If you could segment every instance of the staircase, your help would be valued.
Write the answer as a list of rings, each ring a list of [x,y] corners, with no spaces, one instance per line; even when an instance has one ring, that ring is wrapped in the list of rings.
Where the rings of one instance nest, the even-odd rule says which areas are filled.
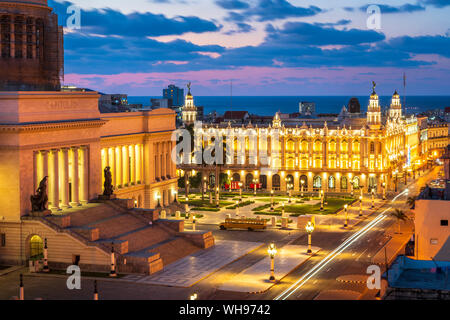
[[[110,255],[113,245],[117,258],[118,272],[151,274],[160,270],[167,265],[201,249],[201,244],[195,242],[171,225],[183,223],[178,221],[163,220],[159,223],[152,210],[133,209],[131,205],[124,200],[113,200],[94,204],[86,209],[68,213],[65,217],[58,217],[52,216],[44,218],[70,233],[82,239],[90,245],[95,245]]]

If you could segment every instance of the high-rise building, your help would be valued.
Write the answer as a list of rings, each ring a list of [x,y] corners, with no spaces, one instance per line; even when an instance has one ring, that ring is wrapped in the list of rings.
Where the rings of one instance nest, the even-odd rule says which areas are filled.
[[[0,71],[0,91],[60,91],[60,82],[63,75],[64,58],[63,51],[63,29],[58,24],[57,16],[47,4],[47,0],[35,0],[5,1],[1,0],[0,5]]]
[[[182,106],[184,102],[184,89],[182,89],[172,84],[170,85],[169,85],[167,89],[163,89],[163,98],[172,100],[172,106]]]

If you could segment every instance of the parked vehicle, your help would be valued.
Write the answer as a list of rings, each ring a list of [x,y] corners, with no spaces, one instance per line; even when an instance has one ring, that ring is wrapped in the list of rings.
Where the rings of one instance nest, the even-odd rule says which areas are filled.
[[[263,219],[255,219],[251,218],[239,219],[228,218],[222,223],[219,226],[221,230],[232,229],[246,229],[250,231],[259,230],[265,230],[267,227],[267,221]]]

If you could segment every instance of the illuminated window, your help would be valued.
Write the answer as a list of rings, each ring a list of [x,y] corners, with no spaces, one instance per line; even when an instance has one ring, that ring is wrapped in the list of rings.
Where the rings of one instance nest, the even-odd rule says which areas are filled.
[[[342,177],[341,180],[341,189],[346,190],[348,187],[348,182],[347,177]]]
[[[294,152],[294,141],[292,140],[288,140],[286,144],[286,148],[287,152]]]
[[[353,144],[352,148],[354,152],[360,152],[360,144],[358,140],[355,140],[353,143]]]
[[[322,142],[320,140],[316,140],[314,143],[314,151],[318,152],[321,151],[322,151]]]
[[[348,144],[346,140],[344,140],[343,142],[342,140],[341,147],[341,151],[344,152],[348,152]]]
[[[331,140],[329,144],[328,149],[331,152],[335,152],[336,150],[336,144],[335,140]]]
[[[301,151],[304,152],[308,152],[308,142],[305,140],[304,139],[301,143]]]

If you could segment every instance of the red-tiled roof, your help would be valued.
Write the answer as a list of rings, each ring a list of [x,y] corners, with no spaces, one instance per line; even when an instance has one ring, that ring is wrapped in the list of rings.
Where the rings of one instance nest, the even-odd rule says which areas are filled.
[[[242,119],[249,113],[246,111],[226,111],[224,115],[224,119]]]

